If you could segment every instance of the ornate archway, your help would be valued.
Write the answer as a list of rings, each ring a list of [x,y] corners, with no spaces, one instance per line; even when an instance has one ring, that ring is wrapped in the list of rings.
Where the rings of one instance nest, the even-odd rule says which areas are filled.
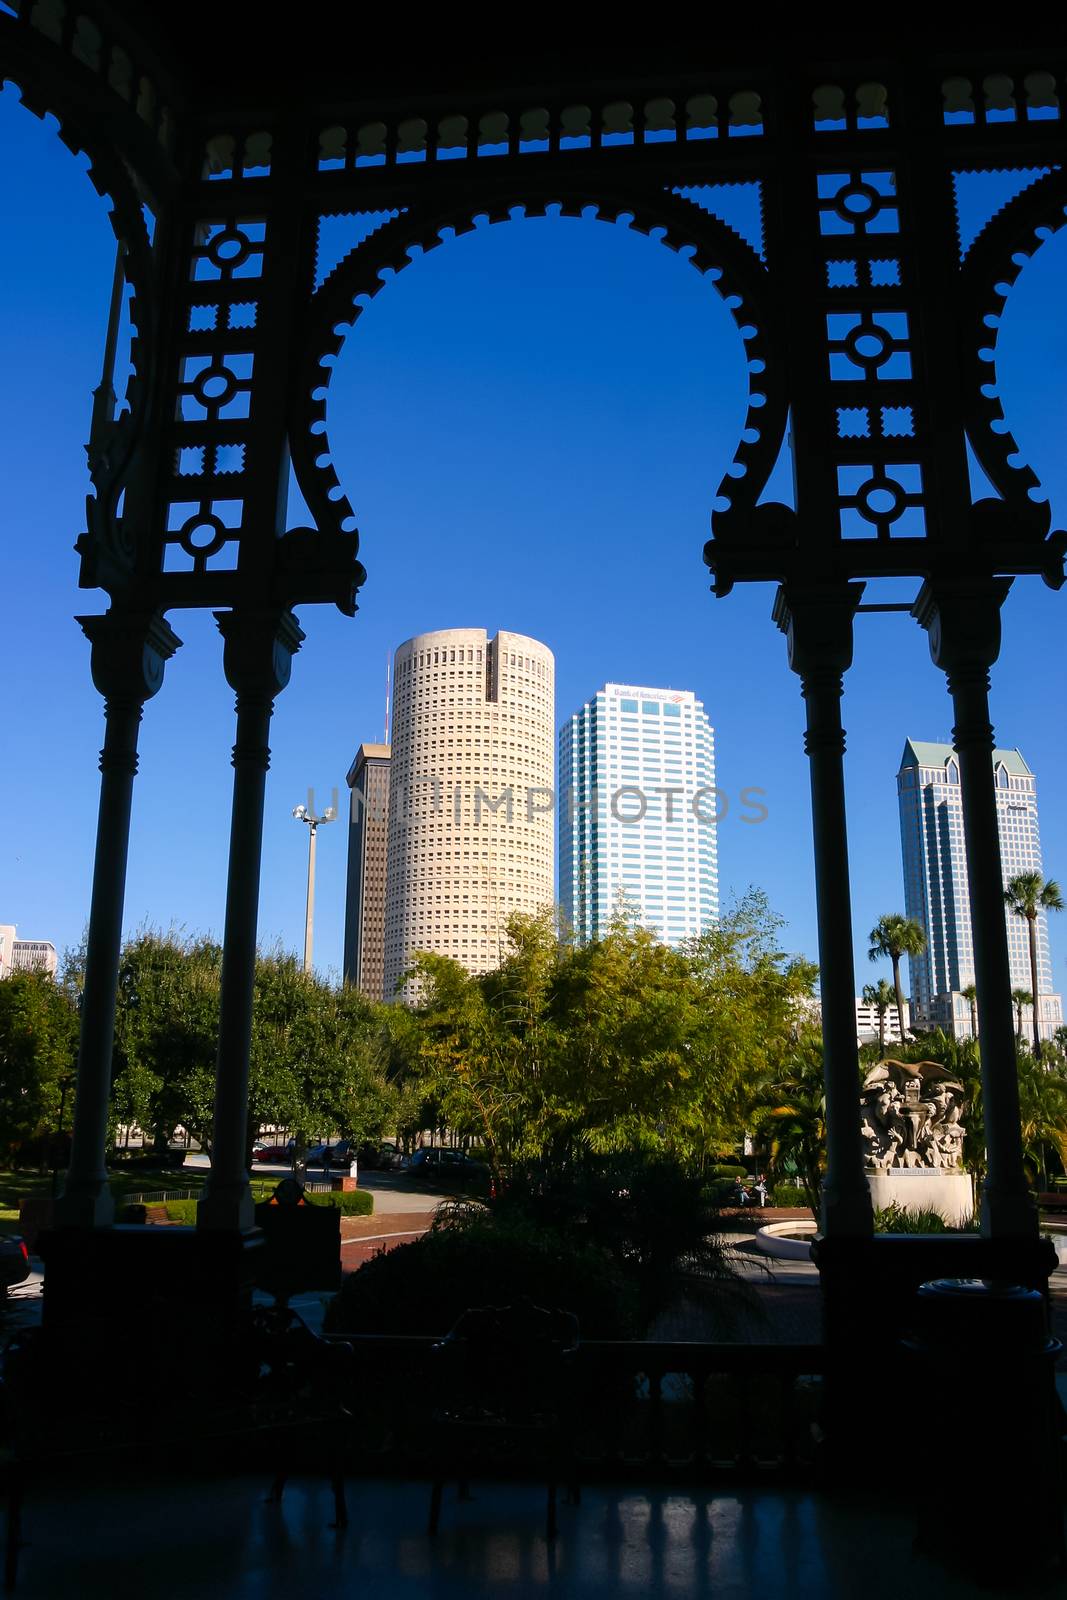
[[[322,358],[338,358],[364,307],[415,258],[470,230],[482,216],[492,223],[553,214],[594,219],[649,235],[684,258],[709,282],[728,307],[743,344],[748,378],[747,412],[730,466],[719,485],[709,485],[709,520],[714,502],[719,522],[742,521],[754,508],[777,459],[785,433],[787,411],[784,375],[777,351],[766,271],[756,252],[727,225],[690,202],[662,192],[612,193],[546,189],[529,184],[504,190],[493,185],[446,208],[414,205],[349,251],[314,294],[302,334],[304,348],[290,421],[292,459],[299,486],[319,529],[354,534],[355,516],[334,467],[327,427],[327,401],[333,366]]]
[[[853,974],[840,701],[866,578],[920,578],[926,586],[915,607],[953,694],[970,847],[987,1113],[1001,1135],[990,1150],[987,1225],[992,1233],[1029,1240],[1036,1230],[1018,1150],[1018,1109],[995,813],[983,800],[990,745],[987,673],[998,652],[1000,602],[1017,574],[1061,581],[1063,552],[993,425],[981,355],[1013,231],[1061,190],[1047,180],[994,223],[961,268],[953,207],[953,172],[1057,162],[1067,67],[1062,47],[987,41],[920,54],[871,53],[870,38],[750,40],[644,58],[558,66],[536,59],[367,68],[356,23],[251,32],[213,7],[154,7],[151,28],[133,0],[27,0],[0,13],[0,66],[89,150],[133,244],[140,330],[136,424],[114,440],[99,471],[98,510],[83,548],[83,579],[106,587],[113,609],[87,623],[110,723],[105,779],[122,772],[119,812],[128,817],[139,712],[175,642],[161,614],[185,606],[221,608],[227,678],[237,693],[238,717],[218,1079],[216,1165],[204,1221],[231,1230],[249,1220],[243,1124],[263,796],[271,707],[302,637],[291,607],[328,600],[351,612],[363,572],[322,427],[323,358],[353,314],[353,295],[378,293],[383,270],[401,271],[411,247],[437,248],[442,229],[555,204],[655,231],[719,278],[747,338],[755,396],[705,552],[719,595],[739,582],[772,581],[806,704],[812,776],[830,1152],[825,1222],[830,1235],[865,1239],[871,1214],[859,1157]],[[99,1220],[113,980],[126,841],[110,807],[101,828],[77,1131],[68,1201],[71,1220]],[[315,235],[323,215],[398,211],[315,293]],[[745,183],[759,194],[763,259],[678,191]],[[789,409],[796,506],[758,503]],[[966,452],[969,436],[1005,501],[972,505]],[[291,456],[316,526],[288,529],[284,511]],[[135,212],[146,195],[159,216],[150,258]]]

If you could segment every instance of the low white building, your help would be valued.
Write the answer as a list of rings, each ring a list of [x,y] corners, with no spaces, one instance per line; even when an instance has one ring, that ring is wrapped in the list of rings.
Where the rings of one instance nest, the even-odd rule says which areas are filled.
[[[55,977],[58,967],[58,959],[55,945],[48,941],[18,939],[16,926],[0,924],[0,979],[9,976],[14,972],[38,970],[46,972],[50,977]]]
[[[879,1019],[877,1008],[867,1003],[861,998],[857,997],[855,1003],[857,1040],[859,1044],[867,1044],[878,1040],[880,1036]],[[886,1011],[884,1022],[884,1035],[886,1043],[900,1044],[900,1034],[895,1000]],[[911,1029],[910,1006],[908,1000],[903,1001],[903,1014],[905,1030]]]

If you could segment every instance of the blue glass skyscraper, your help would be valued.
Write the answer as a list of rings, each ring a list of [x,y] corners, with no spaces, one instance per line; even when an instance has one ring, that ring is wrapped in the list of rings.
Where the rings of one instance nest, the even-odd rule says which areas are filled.
[[[608,683],[565,723],[560,735],[559,843],[561,903],[576,937],[583,942],[603,936],[614,914],[622,911],[673,945],[698,934],[718,917],[718,897],[714,736],[703,706],[692,692]]]
[[[907,915],[920,923],[926,935],[926,947],[921,957],[909,958],[913,1016],[921,1026],[943,1026],[961,1036],[972,1032],[972,1007],[961,991],[974,983],[974,961],[959,766],[952,746],[909,739],[905,745],[897,780]],[[996,790],[1002,868],[1005,884],[1018,873],[1042,872],[1035,775],[1017,749],[995,749],[992,754],[990,779]],[[1048,1037],[1062,1021],[1062,999],[1053,990],[1046,915],[1040,914],[1037,925],[1038,1002],[1041,1033]],[[1012,988],[1031,991],[1028,932],[1025,920],[1006,912]],[[1024,1022],[1032,1018],[1028,1008],[1024,1008]]]

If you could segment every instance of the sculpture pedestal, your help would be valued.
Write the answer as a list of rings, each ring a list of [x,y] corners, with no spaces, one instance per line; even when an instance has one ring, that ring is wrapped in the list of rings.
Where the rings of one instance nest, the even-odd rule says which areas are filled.
[[[894,1204],[909,1212],[932,1211],[940,1215],[948,1228],[960,1227],[970,1221],[974,1213],[973,1183],[969,1175],[959,1172],[947,1172],[924,1168],[901,1168],[869,1173],[868,1180],[874,1211],[883,1210]]]

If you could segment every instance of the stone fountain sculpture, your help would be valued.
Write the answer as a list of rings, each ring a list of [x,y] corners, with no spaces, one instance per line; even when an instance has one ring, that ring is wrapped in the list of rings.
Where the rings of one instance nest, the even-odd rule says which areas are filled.
[[[873,1202],[877,1210],[894,1203],[908,1210],[936,1210],[951,1224],[963,1222],[973,1214],[973,1194],[969,1176],[960,1169],[965,1130],[962,1118],[966,1108],[963,1084],[946,1068],[932,1060],[909,1063],[888,1058],[874,1065],[864,1079],[861,1091],[861,1133]]]

